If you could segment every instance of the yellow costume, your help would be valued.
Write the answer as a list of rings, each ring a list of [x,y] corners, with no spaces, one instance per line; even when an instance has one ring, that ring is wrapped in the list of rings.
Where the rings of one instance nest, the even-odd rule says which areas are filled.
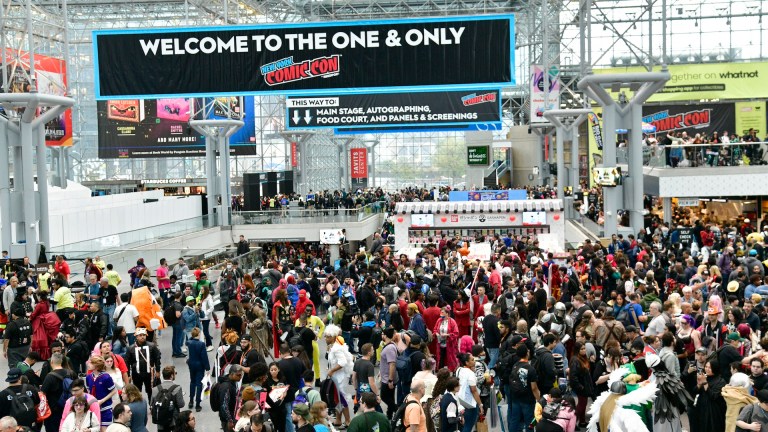
[[[323,335],[325,329],[325,325],[321,319],[314,315],[308,318],[307,323],[307,328],[311,329],[316,335],[316,340],[312,341],[313,357],[312,359],[314,375],[316,380],[320,378],[320,361],[319,346],[317,342]],[[296,320],[295,326],[300,326],[299,320]]]

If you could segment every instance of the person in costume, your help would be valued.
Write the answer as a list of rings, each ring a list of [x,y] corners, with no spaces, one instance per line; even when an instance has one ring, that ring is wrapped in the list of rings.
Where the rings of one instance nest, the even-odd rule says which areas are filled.
[[[592,417],[586,429],[590,432],[648,432],[648,428],[638,414],[628,407],[635,405],[643,405],[655,399],[658,388],[655,383],[648,383],[631,393],[627,393],[627,385],[621,379],[610,382],[609,391],[603,392],[593,403],[588,413]]]
[[[704,373],[697,375],[697,385],[695,391],[695,405],[699,414],[698,429],[691,429],[691,432],[700,432],[725,431],[725,420],[727,408],[726,402],[722,394],[722,390],[726,384],[720,374],[720,368],[719,363],[715,360],[710,360],[705,364]]]
[[[655,354],[648,354],[645,359],[646,365],[652,372],[650,381],[655,383],[660,390],[654,403],[654,417],[653,432],[682,432],[681,413],[685,412],[688,403],[692,398],[685,388],[681,380],[671,372],[667,370],[665,363],[661,361],[660,357]]]

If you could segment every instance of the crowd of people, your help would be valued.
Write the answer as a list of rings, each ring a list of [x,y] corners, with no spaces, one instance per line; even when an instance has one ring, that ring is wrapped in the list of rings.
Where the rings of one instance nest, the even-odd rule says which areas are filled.
[[[667,166],[676,167],[713,166],[763,165],[768,164],[768,137],[762,140],[758,137],[756,129],[751,128],[741,136],[735,132],[731,134],[727,131],[719,132],[715,130],[712,134],[698,133],[692,136],[685,131],[670,131],[659,135],[649,134],[645,139],[645,144],[652,147],[660,146],[665,152],[665,162]]]
[[[765,430],[768,405],[768,338],[763,337],[768,327],[767,235],[744,226],[727,232],[696,222],[692,236],[700,248],[690,248],[661,223],[628,239],[614,235],[606,245],[586,241],[568,256],[553,257],[532,237],[499,234],[478,240],[491,242],[493,254],[489,262],[469,261],[463,254],[465,240],[444,235],[433,238],[414,259],[391,252],[391,226],[377,233],[368,251],[344,254],[334,263],[322,248],[308,244],[277,244],[265,254],[266,268],[246,271],[233,261],[212,282],[203,268],[189,269],[182,258],[173,267],[164,259],[152,269],[142,260],[122,274],[98,257],[86,260],[81,293],[64,257],[57,257],[48,273],[37,274],[27,258],[14,264],[4,252],[0,323],[8,363],[7,388],[0,393],[0,426],[13,421],[25,428],[67,431],[146,431],[150,421],[160,431],[194,431],[197,415],[216,415],[223,431],[464,431],[503,427],[507,431],[643,430],[666,431],[706,431]],[[175,366],[163,361],[159,344],[169,342],[173,357],[186,360],[190,383],[177,383]],[[211,338],[210,322],[222,331],[220,341]],[[243,237],[237,249],[249,250]]]

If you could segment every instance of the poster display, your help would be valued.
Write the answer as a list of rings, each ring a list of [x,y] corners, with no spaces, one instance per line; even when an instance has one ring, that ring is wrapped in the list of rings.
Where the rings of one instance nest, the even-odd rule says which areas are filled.
[[[651,96],[648,102],[697,101],[704,99],[713,100],[768,98],[768,88],[763,84],[768,76],[768,62],[750,62],[748,63],[714,63],[692,64],[671,64],[667,66],[671,77],[663,89]],[[644,67],[615,68],[593,69],[594,74],[639,73],[647,72]],[[660,66],[653,71],[660,72]]]
[[[488,166],[490,163],[490,146],[467,146],[467,165],[472,166]]]
[[[757,101],[755,102],[737,102],[735,105],[735,132],[743,136],[748,135],[751,128],[756,131],[758,138],[762,139],[766,133],[766,101]]]
[[[547,95],[544,88],[545,82],[544,75],[545,71],[541,65],[531,65],[530,112],[530,121],[532,124],[537,123],[550,123],[547,119],[543,117],[543,113],[548,110],[560,109],[560,91],[559,72],[557,67],[553,66],[549,71],[549,90]]]
[[[34,55],[35,77],[38,92],[40,93],[58,96],[65,96],[67,88],[66,77],[67,65],[63,60],[38,54]],[[21,93],[29,91],[30,57],[28,52],[14,50],[6,48],[4,53],[7,66],[6,71],[6,78],[10,93]],[[45,134],[46,146],[73,146],[72,133],[72,116],[71,109],[68,109],[45,125]],[[44,113],[49,107],[39,108],[39,114]],[[0,107],[0,113],[5,114],[4,109]]]
[[[421,126],[454,125],[465,125],[477,123],[495,123],[501,121],[501,97],[499,89],[485,89],[473,91],[422,92],[411,92],[372,94],[359,94],[323,97],[286,97],[286,124],[289,129],[313,129],[345,127],[352,128]]]
[[[275,93],[290,94],[364,93],[383,88],[407,90],[429,88],[436,89],[456,86],[501,87],[514,85],[514,18],[512,14],[411,19],[266,25],[262,24],[224,27],[196,27],[141,30],[98,30],[93,32],[96,99],[105,99],[184,96],[232,96]]]
[[[668,131],[685,132],[692,137],[699,133],[709,135],[716,131],[722,133],[726,131],[733,132],[735,125],[735,109],[733,103],[711,104],[643,106],[643,121],[656,127],[657,138],[663,137]]]

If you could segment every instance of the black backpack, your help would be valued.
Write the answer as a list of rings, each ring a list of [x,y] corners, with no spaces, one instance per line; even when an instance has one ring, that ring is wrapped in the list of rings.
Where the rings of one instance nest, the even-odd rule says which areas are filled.
[[[155,398],[153,398],[151,406],[151,412],[153,423],[159,426],[167,427],[173,425],[175,419],[181,407],[176,406],[176,401],[173,393],[179,386],[174,384],[167,388],[161,388]]]
[[[163,317],[167,325],[170,326],[174,325],[177,321],[175,302],[173,302],[164,310]]]
[[[31,427],[37,421],[37,411],[36,406],[32,397],[29,393],[32,392],[33,394],[38,391],[29,385],[22,385],[20,392],[13,392],[14,396],[10,399],[9,415],[15,418],[19,426]]]
[[[391,421],[391,430],[394,432],[406,432],[409,428],[410,425],[406,426],[404,421],[405,413],[408,405],[413,404],[419,404],[419,402],[414,400],[408,400],[402,404],[395,413]]]
[[[222,388],[222,384],[217,382],[212,386],[210,393],[210,402],[211,408],[213,412],[219,412],[221,404],[221,397],[220,392]]]
[[[528,394],[529,390],[529,382],[523,383],[520,377],[520,370],[522,366],[523,362],[518,362],[512,369],[509,375],[509,379],[510,389],[511,395],[516,396],[524,396]]]

